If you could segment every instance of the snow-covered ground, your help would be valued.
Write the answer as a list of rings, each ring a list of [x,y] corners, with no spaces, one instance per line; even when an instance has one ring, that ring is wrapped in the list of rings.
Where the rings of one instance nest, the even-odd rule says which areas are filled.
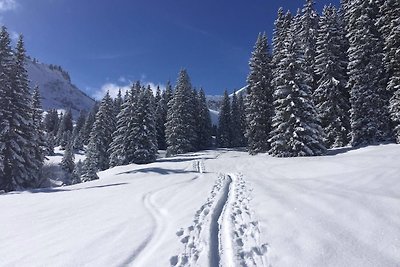
[[[391,144],[352,150],[341,149],[332,151],[329,156],[309,158],[273,158],[266,155],[250,156],[243,152],[223,150],[203,152],[165,159],[160,159],[155,163],[147,165],[133,165],[118,167],[99,173],[100,180],[72,186],[28,192],[19,192],[0,195],[0,266],[219,266],[312,266],[400,266],[400,146]]]

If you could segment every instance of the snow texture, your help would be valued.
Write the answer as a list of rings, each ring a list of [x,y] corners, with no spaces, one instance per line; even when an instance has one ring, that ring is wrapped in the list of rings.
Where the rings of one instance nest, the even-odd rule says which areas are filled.
[[[274,158],[264,154],[250,156],[245,152],[225,150],[207,151],[170,158],[161,158],[152,164],[122,166],[98,173],[100,180],[69,186],[4,194],[0,195],[0,252],[1,266],[364,266],[398,266],[400,259],[400,214],[399,145],[390,144],[357,149],[343,148],[330,150],[327,156],[296,158]],[[56,150],[57,156],[49,158],[54,163],[61,160],[60,151]]]

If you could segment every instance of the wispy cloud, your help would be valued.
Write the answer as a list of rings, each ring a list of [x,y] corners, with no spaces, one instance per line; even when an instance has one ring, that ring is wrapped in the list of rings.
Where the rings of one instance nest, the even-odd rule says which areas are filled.
[[[110,96],[114,98],[118,95],[119,90],[121,90],[123,96],[131,87],[133,83],[133,82],[126,79],[126,78],[122,76],[118,79],[118,83],[110,82],[106,83],[99,88],[93,95],[93,97],[98,100],[102,99],[107,92],[109,92]],[[156,90],[158,86],[159,86],[161,90],[165,90],[165,85],[147,81],[141,79],[141,84],[147,86],[145,87],[150,86],[150,87],[155,95]],[[142,75],[143,79],[144,75]]]
[[[0,12],[11,11],[9,10],[14,10],[18,7],[18,3],[14,0],[0,0]]]

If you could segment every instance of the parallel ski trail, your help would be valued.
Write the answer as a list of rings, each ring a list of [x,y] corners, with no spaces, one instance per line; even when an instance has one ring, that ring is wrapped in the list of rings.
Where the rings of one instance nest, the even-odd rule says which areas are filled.
[[[168,212],[157,205],[154,199],[159,193],[172,187],[184,184],[189,183],[197,179],[197,175],[196,177],[191,179],[180,182],[175,183],[162,188],[151,191],[145,194],[142,198],[142,203],[149,213],[151,217],[152,223],[152,229],[150,234],[146,238],[132,253],[120,266],[145,266],[145,262],[154,255],[160,243],[159,241],[163,239],[169,224],[168,221]]]
[[[178,266],[183,267],[207,265],[211,267],[226,266],[268,266],[268,262],[267,255],[268,245],[260,242],[260,230],[258,221],[253,220],[253,216],[249,205],[251,190],[247,186],[241,174],[221,174],[218,178],[207,201],[196,213],[193,225],[185,229],[180,229],[177,233],[185,247],[184,252],[170,258],[171,266]],[[204,259],[208,254],[208,260]]]

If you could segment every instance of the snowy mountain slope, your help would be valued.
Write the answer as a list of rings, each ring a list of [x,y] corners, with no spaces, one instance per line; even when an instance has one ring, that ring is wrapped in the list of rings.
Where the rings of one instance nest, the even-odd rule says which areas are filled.
[[[60,109],[66,109],[71,108],[75,116],[81,110],[89,110],[94,105],[95,101],[90,97],[76,87],[76,86],[72,84],[68,74],[60,69],[56,67],[28,59],[26,62],[26,66],[28,73],[31,89],[38,85],[41,93],[43,107],[46,111],[51,108]]]
[[[219,119],[219,111],[214,110],[210,109],[209,109],[212,125],[217,125],[218,127]]]
[[[131,165],[118,167],[99,173],[100,180],[66,187],[0,195],[0,257],[2,266],[216,266],[314,266],[397,266],[400,261],[400,231],[400,186],[399,145],[382,145],[353,150],[342,149],[331,151],[329,156],[308,158],[273,158],[266,155],[250,156],[245,153],[225,150],[209,151],[164,159],[148,165]]]

